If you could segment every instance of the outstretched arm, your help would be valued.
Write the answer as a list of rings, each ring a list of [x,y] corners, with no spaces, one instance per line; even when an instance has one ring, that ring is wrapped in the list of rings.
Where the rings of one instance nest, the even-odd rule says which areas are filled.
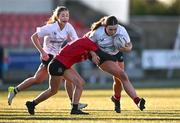
[[[96,63],[94,64],[98,65],[100,61],[100,58],[94,51],[90,51],[90,56],[91,54],[93,63]]]
[[[127,44],[126,42],[125,47],[120,48],[119,51],[124,52],[130,52],[132,48],[132,43],[130,42],[128,43]]]
[[[44,51],[40,43],[39,37],[38,37],[37,33],[34,33],[31,37],[31,39],[34,45],[37,49],[39,51],[40,55],[41,58],[46,61],[46,60],[50,59],[49,58],[48,54]]]

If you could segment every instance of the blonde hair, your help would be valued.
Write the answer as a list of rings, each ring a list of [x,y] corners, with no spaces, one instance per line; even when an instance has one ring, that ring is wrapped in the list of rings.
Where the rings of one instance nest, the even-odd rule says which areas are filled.
[[[53,15],[51,16],[47,22],[47,24],[50,24],[55,22],[58,21],[58,17],[61,12],[64,11],[70,11],[64,6],[57,6],[57,8],[53,11]]]

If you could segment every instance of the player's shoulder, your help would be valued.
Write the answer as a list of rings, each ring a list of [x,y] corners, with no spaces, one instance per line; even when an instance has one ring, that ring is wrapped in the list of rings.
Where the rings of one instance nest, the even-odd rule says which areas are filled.
[[[68,26],[72,26],[72,24],[68,22],[65,24]]]
[[[105,27],[103,26],[101,26],[97,28],[97,31],[104,31]]]
[[[118,29],[123,30],[126,28],[122,25],[118,24]]]
[[[46,24],[45,27],[51,30],[56,29],[58,27],[58,23],[56,22],[48,24]]]
[[[103,26],[101,26],[97,28],[95,32],[95,33],[99,35],[105,33],[105,27]]]
[[[125,27],[123,25],[119,25],[118,23],[117,33],[121,33],[119,34],[123,33],[127,32],[126,31]]]
[[[68,28],[73,28],[72,24],[68,22],[66,24],[67,29]]]

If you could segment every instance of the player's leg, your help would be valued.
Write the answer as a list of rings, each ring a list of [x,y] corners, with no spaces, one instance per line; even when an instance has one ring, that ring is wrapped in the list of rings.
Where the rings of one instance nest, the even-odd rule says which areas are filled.
[[[81,77],[77,72],[77,71],[73,69],[69,69],[65,71],[63,77],[64,75],[64,77],[67,81],[68,82],[72,82],[74,87],[73,93],[74,92],[72,96],[72,107],[71,114],[88,114],[90,113],[82,112],[78,107],[79,101],[82,93],[83,87],[85,82],[84,81]]]
[[[48,53],[49,59],[46,61],[42,59],[41,60],[42,63],[40,65],[38,69],[33,77],[28,78],[21,83],[15,87],[9,87],[8,90],[9,91],[8,98],[8,102],[10,106],[12,102],[12,100],[18,92],[24,90],[34,84],[39,84],[43,82],[44,82],[44,81],[47,77],[48,76],[47,67],[49,63],[53,58],[53,55],[49,54]]]
[[[123,87],[121,80],[114,76],[113,77],[113,81],[114,79],[113,84],[113,97],[112,95],[111,99],[114,104],[114,110],[118,113],[119,113],[121,112],[121,108],[120,104],[121,94]],[[117,62],[122,70],[124,70],[124,62]]]
[[[47,67],[41,64],[33,77],[31,77],[25,80],[20,84],[17,86],[15,87],[20,91],[27,89],[29,87],[34,84],[39,84],[43,82],[45,81],[43,80],[46,80],[48,76]]]
[[[137,95],[135,90],[128,78],[127,74],[119,67],[119,65],[112,61],[106,61],[100,65],[100,67],[102,70],[107,72],[121,80],[121,81],[123,85],[124,89],[126,92],[133,100],[140,110],[143,110],[145,107],[145,100],[143,98],[139,98]]]
[[[62,82],[62,77],[58,76],[50,76],[49,79],[49,88],[44,91],[40,94],[32,101],[27,101],[26,104],[28,111],[31,115],[34,115],[35,113],[34,109],[36,108],[34,107],[43,101],[56,94],[59,88],[60,82],[61,80]]]
[[[64,82],[64,86],[67,92],[69,98],[72,103],[72,98],[74,87],[72,83],[68,82],[65,80]]]
[[[34,114],[35,113],[34,110],[36,105],[52,96],[53,95],[57,93],[61,79],[63,79],[62,76],[70,82],[74,82],[73,83],[75,86],[75,90],[73,94],[73,101],[72,99],[73,104],[73,108],[75,111],[75,108],[77,112],[73,112],[72,114],[87,114],[78,109],[78,105],[80,97],[82,92],[83,86],[84,81],[82,81],[74,70],[70,69],[66,69],[66,67],[58,61],[57,60],[53,60],[49,65],[48,71],[49,73],[49,88],[42,93],[38,96],[32,101],[27,101],[26,104],[28,111],[30,114]]]
[[[12,101],[16,94],[21,91],[26,89],[34,84],[38,84],[43,82],[47,77],[48,75],[47,71],[47,67],[42,64],[41,64],[36,72],[34,76],[26,79],[18,85],[15,87],[9,87],[8,90],[8,104],[11,105],[12,103]]]
[[[74,85],[70,82],[65,81],[64,84],[66,85],[64,85],[67,92],[69,98],[71,102],[71,106],[72,105],[72,101],[73,91],[75,89]],[[82,109],[88,106],[86,105],[88,104],[83,103],[79,103],[78,105],[78,109]]]
[[[80,110],[78,108],[79,101],[82,93],[84,81],[85,80],[81,79],[81,78],[77,72],[72,69],[68,69],[64,71],[63,77],[67,80],[69,81],[67,82],[73,82],[73,83],[75,86],[75,88],[72,99],[73,106],[71,112],[71,114],[89,114],[84,112],[83,112]],[[61,81],[64,79],[60,76],[54,76],[50,75],[49,79],[49,83],[50,87],[46,90],[43,92],[32,101],[28,101],[27,100],[26,105],[28,109],[28,112],[32,115],[34,115],[35,111],[34,110],[36,105],[47,99],[52,96],[56,94],[58,90],[60,82]]]

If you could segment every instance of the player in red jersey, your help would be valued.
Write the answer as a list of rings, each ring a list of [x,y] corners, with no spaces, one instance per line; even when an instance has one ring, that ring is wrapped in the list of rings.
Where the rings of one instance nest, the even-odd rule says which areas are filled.
[[[30,114],[34,114],[35,113],[34,110],[36,105],[52,96],[57,93],[59,87],[60,81],[60,79],[64,79],[69,80],[66,82],[72,82],[75,87],[75,91],[74,92],[72,101],[73,105],[72,107],[71,114],[89,114],[85,112],[82,112],[79,108],[78,110],[78,105],[81,95],[83,89],[84,81],[81,77],[71,66],[76,63],[79,62],[86,60],[88,57],[89,53],[91,54],[93,59],[91,60],[95,63],[98,64],[99,57],[92,51],[96,51],[98,48],[98,46],[88,38],[86,37],[83,38],[81,38],[73,42],[68,44],[63,48],[62,48],[57,56],[53,59],[49,65],[48,71],[50,75],[49,82],[50,87],[42,93],[36,98],[31,102],[29,101],[26,102],[26,105]]]

